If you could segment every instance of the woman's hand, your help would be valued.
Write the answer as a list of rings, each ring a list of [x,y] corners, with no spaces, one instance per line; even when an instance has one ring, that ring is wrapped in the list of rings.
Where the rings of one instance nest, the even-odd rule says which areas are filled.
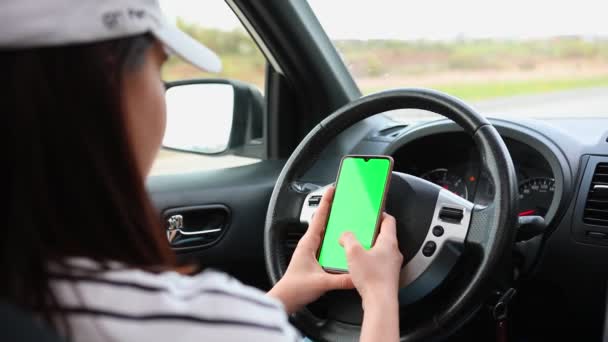
[[[306,305],[318,299],[321,295],[330,290],[341,289],[353,289],[353,283],[349,274],[333,274],[325,272],[317,261],[317,252],[321,243],[335,188],[332,186],[326,191],[307,231],[300,240],[294,252],[290,263],[285,274],[277,284],[272,288],[268,294],[282,301],[288,313],[294,313]]]
[[[380,231],[375,243],[370,250],[365,250],[355,237],[352,232],[345,232],[340,239],[340,244],[344,247],[347,258],[349,271],[352,280],[363,300],[364,307],[367,301],[377,301],[385,298],[376,298],[381,297],[390,296],[396,298],[398,291],[398,282],[403,260],[403,256],[400,252],[396,235],[396,222],[393,216],[383,213]]]
[[[403,257],[399,250],[396,235],[396,223],[394,218],[387,214],[383,214],[380,231],[374,246],[369,250],[364,249],[353,234],[349,232],[344,233],[339,242],[345,249],[348,262],[348,268],[354,284],[362,298],[364,316],[360,340],[364,342],[373,341],[398,341],[400,336],[399,325],[398,284],[400,271],[403,261]]]
[[[395,224],[395,218],[387,214],[383,214],[379,234],[373,247],[366,251],[352,233],[344,233],[340,239],[340,243],[346,251],[346,258],[348,262],[348,268],[353,282],[363,301],[363,324],[361,331],[360,341],[364,342],[373,341],[399,341],[399,303],[397,299],[399,288],[399,274],[403,260],[397,241],[397,234]]]

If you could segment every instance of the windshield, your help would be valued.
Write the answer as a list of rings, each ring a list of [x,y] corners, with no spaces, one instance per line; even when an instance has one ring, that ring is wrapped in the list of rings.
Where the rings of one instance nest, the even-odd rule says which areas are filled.
[[[368,1],[337,0],[309,0],[310,5],[341,55],[363,94],[399,87],[426,87],[443,91],[467,101],[485,115],[496,117],[521,117],[548,118],[608,116],[608,22],[605,18],[605,1],[584,0],[572,1],[536,0],[491,1],[487,0],[452,1],[437,0],[413,1],[380,0]],[[388,114],[395,120],[410,121],[433,117],[418,111],[399,111]]]

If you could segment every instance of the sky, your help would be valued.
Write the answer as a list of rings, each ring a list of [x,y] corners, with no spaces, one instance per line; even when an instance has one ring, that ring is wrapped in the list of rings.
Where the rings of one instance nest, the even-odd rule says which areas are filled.
[[[309,4],[313,8],[324,28],[332,39],[390,39],[413,40],[419,39],[446,40],[465,38],[498,38],[517,39],[540,38],[565,35],[580,35],[589,37],[608,36],[608,0],[473,0],[338,0],[309,0]],[[193,22],[205,26],[228,30],[240,27],[240,24],[223,0],[160,0],[161,6],[170,19],[174,19],[178,16],[189,22]]]

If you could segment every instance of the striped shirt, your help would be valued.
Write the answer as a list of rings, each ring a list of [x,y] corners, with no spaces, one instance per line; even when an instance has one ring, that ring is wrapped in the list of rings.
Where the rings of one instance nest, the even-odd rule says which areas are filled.
[[[235,279],[221,272],[207,270],[195,276],[185,276],[175,272],[152,273],[111,263],[110,269],[99,271],[99,265],[87,259],[78,258],[69,260],[69,270],[55,265],[51,266],[52,278],[51,284],[68,319],[74,341],[171,341],[299,341],[298,333],[289,323],[282,304],[277,300],[269,297],[259,290],[242,284]]]

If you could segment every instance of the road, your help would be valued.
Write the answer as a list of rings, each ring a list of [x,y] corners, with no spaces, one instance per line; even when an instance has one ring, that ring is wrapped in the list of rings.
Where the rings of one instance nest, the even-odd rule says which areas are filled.
[[[595,88],[585,88],[539,94],[514,96],[470,103],[474,108],[487,117],[510,118],[522,117],[529,118],[560,118],[595,117],[608,117],[608,87],[599,87]],[[396,120],[410,123],[431,118],[440,117],[436,114],[417,110],[400,110],[391,112],[389,116]]]
[[[474,104],[474,107],[486,116],[505,117],[549,118],[578,117],[608,117],[608,87],[599,87],[597,88],[586,88],[532,95],[526,95],[483,101]]]
[[[569,90],[542,94],[524,95],[476,102],[471,105],[484,115],[489,117],[512,118],[520,117],[533,118],[546,118],[608,117],[608,87]],[[231,156],[208,157],[194,154],[180,153],[162,150],[152,170],[152,174],[178,173],[237,166],[255,163],[256,159]],[[389,116],[396,120],[409,123],[439,117],[437,114],[416,110],[399,110],[390,112]]]

